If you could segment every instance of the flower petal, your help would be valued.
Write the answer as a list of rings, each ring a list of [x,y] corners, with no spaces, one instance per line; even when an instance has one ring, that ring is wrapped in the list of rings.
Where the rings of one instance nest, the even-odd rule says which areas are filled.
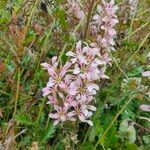
[[[93,122],[90,120],[85,120],[84,122],[88,123],[90,126],[93,126]]]
[[[142,111],[150,112],[150,105],[141,105],[140,108]]]
[[[76,57],[76,54],[71,51],[68,51],[66,54],[66,56]]]

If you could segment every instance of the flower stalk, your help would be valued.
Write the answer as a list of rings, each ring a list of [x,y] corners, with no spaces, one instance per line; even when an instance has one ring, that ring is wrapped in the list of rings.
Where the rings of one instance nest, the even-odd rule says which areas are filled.
[[[117,8],[114,4],[114,1],[112,0],[108,3],[102,0],[102,4],[97,6],[97,10],[98,14],[92,16],[93,9],[95,0],[92,0],[91,3],[90,8],[87,19],[84,39],[86,36],[90,26],[90,32],[94,33],[92,38],[96,40],[90,43],[82,42],[79,40],[76,44],[75,52],[69,51],[65,55],[69,57],[64,66],[60,61],[62,54],[64,50],[58,58],[56,56],[52,58],[51,63],[42,63],[43,68],[47,70],[49,75],[49,80],[45,88],[42,89],[43,95],[47,97],[49,101],[46,103],[53,106],[54,112],[49,114],[50,118],[54,119],[54,125],[61,124],[69,121],[78,122],[85,122],[92,126],[93,126],[93,122],[90,119],[94,111],[96,111],[96,107],[93,105],[95,101],[94,97],[99,89],[98,82],[105,79],[110,78],[105,74],[106,66],[111,64],[111,58],[109,58],[109,53],[114,50],[113,46],[115,45],[114,39],[116,35],[116,31],[115,31],[114,27],[118,22],[116,15],[115,15]],[[78,6],[75,2],[70,11],[77,13]]]

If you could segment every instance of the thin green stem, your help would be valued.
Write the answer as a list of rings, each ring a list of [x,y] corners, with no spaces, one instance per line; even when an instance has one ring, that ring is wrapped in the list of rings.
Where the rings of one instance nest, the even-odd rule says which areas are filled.
[[[19,92],[20,82],[21,73],[20,75],[20,70],[19,68],[18,73],[17,86],[15,98],[14,102],[15,102],[13,115],[13,119],[15,117],[17,110],[17,104],[19,96]]]
[[[45,126],[46,130],[48,127],[48,123],[49,125],[50,118],[48,116],[46,123],[46,128]]]
[[[83,145],[86,141],[89,133],[89,128],[88,131],[87,131],[85,136],[84,137],[83,143],[82,143]]]
[[[39,56],[38,60],[35,71],[33,81],[34,84],[36,76],[37,75],[38,69],[40,65],[41,59],[43,55],[44,51],[45,50],[50,36],[52,32],[52,30],[55,24],[55,20],[54,20],[47,35],[45,39],[45,41],[42,48],[40,53]]]
[[[150,35],[150,32],[149,32],[142,41],[139,46],[137,50],[131,55],[126,64],[127,67],[129,63],[136,54],[140,49],[146,41]]]
[[[12,95],[0,89],[0,92],[5,95],[10,96]]]
[[[110,54],[112,58],[116,65],[125,77],[127,80],[128,78],[128,76],[126,74],[119,65],[116,59]]]
[[[137,5],[133,16],[131,20],[131,23],[129,29],[128,35],[132,34],[131,33],[134,21],[135,15],[136,17],[137,7],[139,5]],[[130,36],[128,36],[127,40],[128,38],[127,42],[128,41],[130,40]]]
[[[40,106],[39,115],[38,113],[37,122],[39,123],[41,115],[45,102],[46,98],[45,98],[43,99],[42,100],[42,104]]]
[[[144,13],[146,13],[150,11],[150,8],[146,9],[146,10],[141,12],[141,13],[136,16],[138,17],[143,16]]]
[[[97,142],[93,150],[97,150],[96,149],[99,143],[100,145],[102,141],[105,137],[108,132],[111,128],[114,123],[117,119],[118,117],[127,106],[133,99],[135,96],[135,95],[134,93],[131,97],[125,104],[120,111],[119,111],[111,122],[110,124],[103,134]]]
[[[132,36],[136,33],[141,30],[149,24],[149,22],[145,23],[145,24],[134,31],[126,37],[122,40],[126,40]]]
[[[28,29],[34,15],[36,7],[38,4],[39,0],[35,0],[35,2],[30,14],[27,24],[27,29]]]
[[[59,53],[58,62],[61,62],[61,58],[63,55],[65,51],[68,44],[69,43],[65,43],[65,44],[60,54]]]

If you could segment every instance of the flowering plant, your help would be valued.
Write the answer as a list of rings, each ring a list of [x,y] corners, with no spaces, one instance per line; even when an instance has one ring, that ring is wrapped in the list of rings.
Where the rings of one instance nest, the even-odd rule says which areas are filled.
[[[111,50],[114,50],[113,46],[115,45],[114,38],[116,34],[114,27],[118,22],[117,17],[115,14],[118,7],[114,5],[114,1],[112,0],[108,3],[103,0],[101,5],[97,5],[97,10],[99,14],[94,15],[90,24],[90,31],[94,34],[96,41],[89,44],[85,42],[79,41],[76,44],[75,52],[69,51],[66,54],[69,58],[63,66],[58,66],[60,65],[56,56],[52,58],[51,64],[45,63],[40,64],[48,71],[49,76],[49,80],[46,87],[42,89],[43,96],[47,96],[49,100],[48,104],[52,105],[55,111],[54,113],[50,113],[49,117],[54,119],[54,125],[56,125],[60,122],[71,121],[75,121],[79,120],[87,123],[91,126],[94,126],[90,118],[96,109],[93,105],[94,101],[94,97],[99,89],[97,82],[101,81],[101,79],[106,79],[110,78],[105,74],[105,71],[107,64],[110,64],[111,58],[109,58],[109,54]],[[84,16],[83,12],[80,7],[78,2],[73,1],[73,3],[69,0],[67,4],[71,5],[69,12],[73,13],[79,20]],[[100,32],[103,31],[103,34]]]
[[[25,149],[37,150],[41,149],[64,150],[74,150],[127,149],[149,149],[150,142],[148,133],[150,133],[149,123],[150,101],[150,44],[150,33],[148,29],[150,21],[148,0],[81,0],[0,0],[0,149],[6,150]]]

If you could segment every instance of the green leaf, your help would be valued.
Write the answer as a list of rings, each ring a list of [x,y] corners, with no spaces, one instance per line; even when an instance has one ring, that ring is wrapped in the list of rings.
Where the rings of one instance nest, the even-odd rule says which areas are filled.
[[[92,143],[87,142],[85,143],[84,144],[80,146],[80,150],[92,150],[94,148],[92,144]]]
[[[56,127],[52,125],[51,124],[48,128],[48,129],[45,130],[43,140],[42,138],[42,142],[45,142],[52,137],[56,130]]]
[[[126,132],[128,127],[128,125],[127,121],[123,121],[120,125],[119,130],[121,133],[122,134]]]
[[[128,139],[129,143],[134,143],[136,140],[136,133],[135,129],[133,125],[130,125],[128,129]]]
[[[126,149],[124,150],[139,150],[136,144],[132,144],[128,143],[127,145],[126,143]]]
[[[150,135],[145,135],[144,137],[143,135],[143,140],[145,144],[150,144]]]
[[[24,124],[28,125],[32,125],[33,123],[28,116],[24,115],[16,115],[15,117],[15,121],[17,121]]]
[[[68,23],[67,24],[67,19],[65,17],[65,11],[62,9],[56,9],[56,15],[59,20],[60,25],[64,28],[66,28]]]
[[[140,75],[143,71],[142,67],[137,67],[139,68],[136,68],[127,74],[129,77],[134,77]]]
[[[95,137],[97,134],[95,128],[93,127],[90,133],[89,140],[91,142],[93,142]]]
[[[127,121],[126,120],[124,121],[120,124],[119,131],[119,133],[120,137],[125,139],[126,141],[130,143],[134,143],[136,140],[136,132],[133,125],[129,125]]]

